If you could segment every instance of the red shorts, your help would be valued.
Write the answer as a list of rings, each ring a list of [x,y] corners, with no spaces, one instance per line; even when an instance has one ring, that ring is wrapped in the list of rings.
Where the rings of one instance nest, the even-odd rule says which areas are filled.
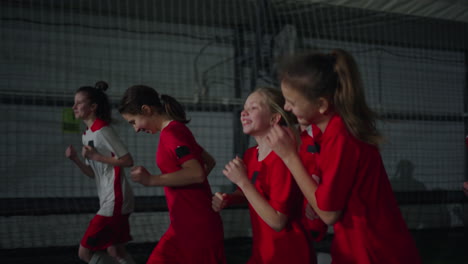
[[[130,234],[129,219],[129,214],[124,215],[114,216],[108,217],[99,215],[95,215],[91,221],[82,239],[80,244],[84,247],[93,251],[105,250],[112,245],[123,244],[133,239]]]
[[[201,263],[206,264],[225,264],[226,261],[223,242],[214,248],[186,248],[188,247],[181,248],[176,241],[174,231],[170,228],[161,238],[152,252],[146,264],[199,264]]]

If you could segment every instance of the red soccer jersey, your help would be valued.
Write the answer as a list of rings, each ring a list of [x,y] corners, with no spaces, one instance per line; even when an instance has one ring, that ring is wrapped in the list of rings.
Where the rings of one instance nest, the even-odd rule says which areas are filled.
[[[341,210],[343,214],[340,220],[334,224],[334,236],[331,251],[333,263],[350,263],[369,264],[373,263],[388,264],[421,263],[415,243],[400,212],[382,161],[378,148],[358,140],[349,133],[341,117],[335,115],[330,121],[319,141],[320,151],[317,159],[321,181],[315,194],[319,208],[326,211],[337,211]]]
[[[207,180],[202,183],[181,187],[165,187],[165,193],[170,216],[170,229],[172,228],[175,233],[175,238],[180,248],[202,248],[219,246],[224,240],[222,223],[220,215],[212,210],[211,205],[212,194],[211,189]],[[180,170],[183,163],[189,160],[194,159],[203,164],[201,155],[203,150],[198,144],[190,131],[184,124],[177,121],[171,121],[161,132],[156,157],[156,162],[162,173],[170,173]]]
[[[311,125],[305,130],[301,134],[301,142],[299,154],[302,162],[307,171],[309,176],[315,175],[319,175],[318,171],[318,167],[316,161],[316,157],[319,153],[320,147],[316,143],[314,139],[319,137],[321,134],[320,129],[314,125]],[[304,199],[303,214],[302,220],[304,225],[310,236],[314,241],[319,241],[323,239],[327,232],[328,227],[321,219],[316,216],[317,218],[312,219],[306,215],[306,210],[314,211],[313,210],[306,199]],[[320,183],[316,181],[318,185]]]
[[[290,172],[280,158],[273,151],[262,161],[258,161],[258,151],[257,147],[252,147],[247,150],[244,155],[244,161],[246,165],[249,178],[257,190],[268,202],[274,209],[288,216],[288,224],[284,229],[278,232],[274,230],[266,223],[261,218],[249,204],[249,206],[252,228],[253,243],[252,248],[252,256],[248,263],[267,263],[272,264],[276,263],[281,264],[288,263],[292,264],[297,263],[316,263],[314,251],[309,242],[305,230],[301,223],[301,213],[303,197]]]

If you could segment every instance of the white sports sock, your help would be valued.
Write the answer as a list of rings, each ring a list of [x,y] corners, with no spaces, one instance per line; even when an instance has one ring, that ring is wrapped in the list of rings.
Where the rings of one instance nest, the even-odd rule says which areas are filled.
[[[119,258],[118,261],[120,264],[136,264],[134,260],[131,255],[127,254],[126,254],[125,258]]]
[[[107,253],[98,251],[99,252],[94,252],[94,253],[89,263],[87,264],[119,264],[116,259],[108,255]]]

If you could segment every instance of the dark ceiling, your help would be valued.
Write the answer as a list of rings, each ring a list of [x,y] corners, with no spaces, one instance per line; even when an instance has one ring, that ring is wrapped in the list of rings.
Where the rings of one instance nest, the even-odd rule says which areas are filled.
[[[160,0],[156,1],[148,0],[135,1],[127,0],[117,0],[99,1],[93,0],[75,1],[53,0],[31,0],[27,1],[13,0],[2,0],[0,5],[26,9],[56,11],[62,14],[83,14],[87,15],[121,17],[161,22],[239,28],[259,33],[276,33],[285,24],[294,24],[299,36],[326,39],[354,41],[367,43],[446,50],[457,50],[466,51],[468,47],[468,23],[371,11],[362,9],[307,3],[295,1],[215,0]]]

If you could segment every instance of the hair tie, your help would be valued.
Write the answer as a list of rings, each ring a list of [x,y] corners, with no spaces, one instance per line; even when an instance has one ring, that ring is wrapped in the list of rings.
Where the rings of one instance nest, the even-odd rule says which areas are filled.
[[[94,87],[96,89],[99,91],[105,92],[108,88],[108,84],[104,81],[100,81],[96,82],[96,83]]]

